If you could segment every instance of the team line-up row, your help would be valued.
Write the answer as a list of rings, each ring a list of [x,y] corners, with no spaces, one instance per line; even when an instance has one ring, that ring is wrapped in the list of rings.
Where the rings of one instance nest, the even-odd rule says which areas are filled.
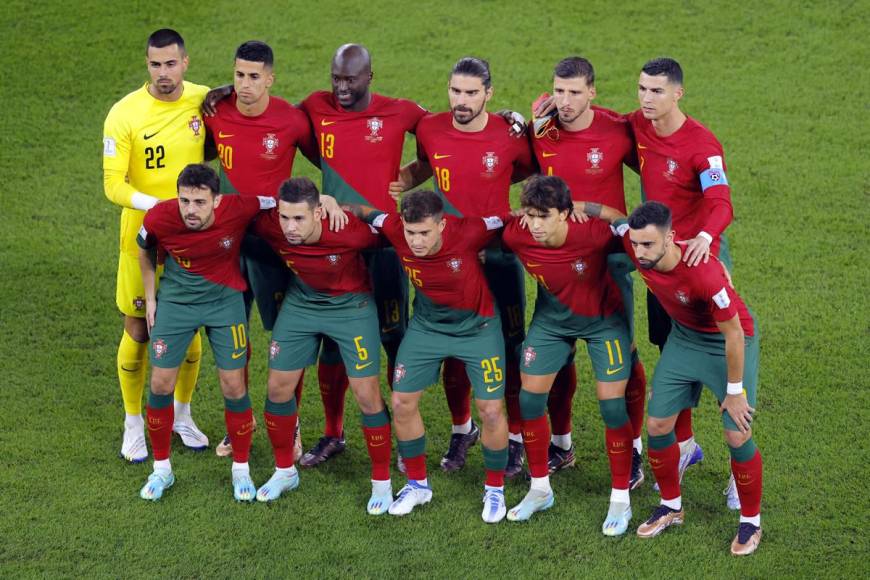
[[[175,480],[168,459],[172,431],[193,448],[208,446],[189,413],[201,349],[198,327],[207,328],[226,402],[227,438],[217,449],[233,454],[233,493],[239,501],[271,501],[299,485],[295,462],[314,467],[344,449],[342,420],[345,389],[350,386],[363,412],[363,429],[373,466],[369,514],[403,515],[432,499],[425,463],[425,435],[418,405],[423,389],[443,378],[454,427],[442,470],[462,469],[468,448],[480,439],[486,468],[483,520],[524,520],[554,504],[548,473],[573,462],[570,428],[574,342],[583,337],[593,365],[611,469],[612,491],[603,534],[623,535],[632,519],[629,491],[643,482],[641,438],[646,380],[634,344],[631,270],[637,267],[647,285],[651,340],[663,348],[649,404],[648,457],[663,500],[636,533],[648,538],[683,520],[679,479],[702,454],[691,432],[691,412],[705,383],[721,401],[724,432],[732,457],[731,503],[740,506],[742,520],[730,550],[739,556],[753,552],[760,541],[761,459],[749,429],[757,390],[758,342],[754,319],[730,284],[723,234],[732,217],[722,146],[704,126],[681,112],[682,70],[673,59],[653,59],[638,77],[639,110],[625,116],[590,105],[595,96],[593,67],[582,57],[565,58],[553,70],[553,93],[536,101],[531,132],[515,114],[491,115],[485,109],[493,91],[487,62],[464,57],[450,70],[447,113],[429,113],[412,102],[371,93],[371,57],[362,45],[342,45],[332,59],[332,92],[315,92],[296,107],[271,95],[273,52],[264,42],[246,42],[236,51],[233,88],[212,90],[183,81],[188,55],[178,33],[165,28],[150,36],[145,55],[152,81],[115,104],[107,117],[104,134],[105,194],[123,209],[117,302],[126,319],[117,363],[127,415],[121,455],[133,461],[147,458],[141,407],[147,352],[153,369],[146,418],[156,465],[140,495],[157,500]],[[246,463],[254,424],[246,383],[247,317],[254,300],[272,337],[265,421],[277,464],[273,477],[257,490]],[[304,368],[318,360],[318,372],[327,420],[324,438],[300,459],[294,448],[298,424],[295,401]],[[626,221],[622,165],[638,170],[647,200]],[[525,454],[531,477],[530,491],[518,505],[507,511],[503,480],[521,472]],[[321,169],[323,197],[310,180],[289,177],[297,147]],[[379,391],[380,343],[384,345],[392,390],[392,425]],[[389,473],[393,433],[408,482],[394,498]],[[523,268],[539,285],[531,327],[525,332]],[[525,182],[520,218],[509,215],[508,186],[539,172]],[[418,159],[401,167],[402,148],[407,131],[417,137]],[[214,155],[220,158],[220,175],[197,163]],[[408,322],[408,280],[416,288],[413,318]],[[166,259],[158,294],[156,249]],[[469,394],[473,391],[481,426],[471,421]],[[406,193],[433,176],[434,190]],[[359,217],[344,217],[339,202]]]

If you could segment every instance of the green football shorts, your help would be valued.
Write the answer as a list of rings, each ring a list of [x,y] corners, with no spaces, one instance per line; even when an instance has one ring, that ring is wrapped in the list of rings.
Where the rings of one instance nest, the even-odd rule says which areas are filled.
[[[504,362],[505,350],[499,317],[489,318],[475,334],[456,336],[423,328],[412,318],[399,349],[394,374],[393,389],[398,392],[418,392],[438,382],[441,363],[445,358],[456,358],[464,363],[476,399],[502,399],[505,393],[505,381]]]

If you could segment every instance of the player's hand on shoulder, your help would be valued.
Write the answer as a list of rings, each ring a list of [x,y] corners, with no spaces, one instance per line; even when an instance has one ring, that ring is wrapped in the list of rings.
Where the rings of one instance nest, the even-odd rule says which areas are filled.
[[[321,205],[329,218],[329,223],[330,231],[336,232],[342,230],[347,224],[349,220],[348,214],[340,206],[334,197],[324,194],[320,196]]]
[[[755,409],[749,406],[747,398],[743,393],[738,395],[727,395],[720,407],[720,411],[728,413],[734,421],[741,433],[746,433],[751,427],[752,418]]]
[[[710,252],[710,242],[706,237],[699,235],[687,242],[683,257],[683,261],[690,267],[694,267],[703,261],[705,263],[709,262]]]
[[[555,111],[555,98],[546,92],[543,92],[532,104],[532,111],[534,119],[546,117],[551,112]]]
[[[527,130],[527,126],[525,118],[520,113],[505,109],[495,113],[504,119],[509,124],[509,134],[511,137],[518,138],[524,136]]]
[[[203,115],[210,117],[216,115],[216,107],[219,102],[233,93],[233,85],[225,85],[210,90],[206,95],[201,106]]]
[[[590,216],[585,213],[585,202],[581,201],[574,201],[572,211],[569,217],[570,217],[571,221],[578,223],[584,223],[590,220]]]

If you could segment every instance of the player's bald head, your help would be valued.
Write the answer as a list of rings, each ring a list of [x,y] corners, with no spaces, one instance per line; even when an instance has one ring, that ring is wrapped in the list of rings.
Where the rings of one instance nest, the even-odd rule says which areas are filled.
[[[334,56],[331,67],[333,94],[343,109],[353,111],[363,111],[368,105],[371,98],[369,88],[372,77],[370,54],[366,48],[358,44],[346,44],[339,47]]]
[[[350,43],[341,46],[337,49],[333,57],[332,64],[333,71],[338,69],[346,74],[351,73],[356,75],[371,72],[371,58],[368,50],[363,45]]]

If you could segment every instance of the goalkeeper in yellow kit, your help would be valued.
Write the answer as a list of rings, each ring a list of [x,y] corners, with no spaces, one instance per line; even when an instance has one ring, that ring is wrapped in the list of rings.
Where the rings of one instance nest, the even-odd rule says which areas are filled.
[[[172,29],[160,29],[149,37],[146,49],[146,62],[151,81],[117,102],[108,113],[104,127],[103,164],[105,193],[109,200],[122,207],[116,301],[124,317],[124,330],[118,349],[117,366],[126,416],[121,456],[129,462],[142,462],[148,457],[141,407],[146,371],[148,337],[145,320],[145,296],[139,266],[136,240],[145,212],[159,201],[176,196],[176,181],[182,169],[189,164],[203,162],[205,129],[199,108],[209,87],[183,81],[189,63],[182,37]],[[197,332],[181,366],[175,391],[174,430],[189,449],[206,449],[209,439],[197,428],[190,415],[190,401],[197,379],[202,348],[200,336]]]

